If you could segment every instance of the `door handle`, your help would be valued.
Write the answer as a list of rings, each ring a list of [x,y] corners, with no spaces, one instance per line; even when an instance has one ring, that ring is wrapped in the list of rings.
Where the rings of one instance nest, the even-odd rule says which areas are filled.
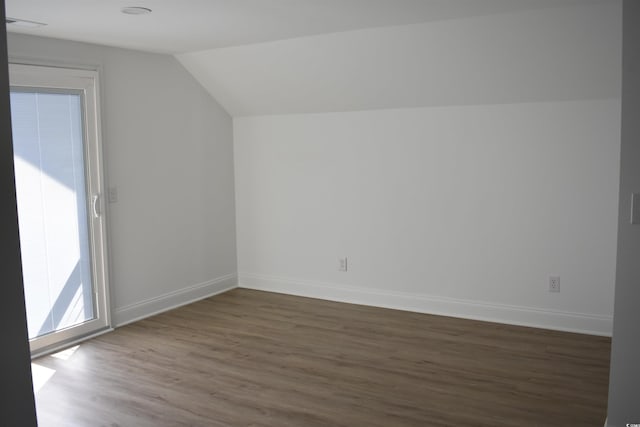
[[[92,206],[93,214],[95,218],[99,218],[101,214],[100,199],[100,195],[98,194],[94,194],[92,200]]]

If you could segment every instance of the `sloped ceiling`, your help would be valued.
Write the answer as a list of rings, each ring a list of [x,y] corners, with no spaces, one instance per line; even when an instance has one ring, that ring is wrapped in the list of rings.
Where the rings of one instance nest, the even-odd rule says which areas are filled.
[[[621,44],[621,7],[619,2],[609,2],[594,5],[544,9],[436,22],[352,31],[181,54],[176,57],[233,116],[340,111],[451,105],[508,103],[614,97],[619,96],[619,67]]]
[[[5,0],[7,17],[46,23],[42,28],[27,28],[8,24],[7,31],[163,53],[182,53],[200,50],[285,39],[310,35],[367,28],[416,23],[545,7],[596,3],[608,0],[54,0]],[[127,6],[139,6],[153,9],[150,15],[134,16],[122,14],[120,9]]]
[[[392,108],[564,100],[619,96],[619,68],[621,45],[621,0],[181,0],[109,0],[6,0],[7,16],[48,23],[43,27],[29,29],[8,25],[8,31],[173,54],[233,116],[361,110]],[[134,5],[154,9],[150,15],[131,16],[120,13],[121,7]]]

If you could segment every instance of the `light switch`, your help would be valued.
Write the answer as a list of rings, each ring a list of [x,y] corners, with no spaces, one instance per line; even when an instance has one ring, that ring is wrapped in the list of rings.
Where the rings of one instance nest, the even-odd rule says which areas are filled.
[[[631,224],[640,225],[640,193],[634,193],[633,195],[632,193],[631,208]]]
[[[109,187],[108,192],[108,202],[111,203],[116,203],[118,200],[118,192],[117,187]]]

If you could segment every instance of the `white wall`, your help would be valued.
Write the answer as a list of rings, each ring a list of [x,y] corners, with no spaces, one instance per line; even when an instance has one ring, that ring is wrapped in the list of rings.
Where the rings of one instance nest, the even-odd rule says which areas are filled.
[[[345,301],[427,312],[607,335],[611,334],[615,266],[620,134],[620,2],[602,5],[528,12],[420,25],[419,31],[405,27],[339,34],[211,51],[200,64],[210,73],[206,83],[217,82],[225,88],[220,94],[237,114],[254,115],[234,118],[234,131],[239,277],[239,286]],[[329,71],[345,66],[352,87],[328,84],[322,77],[326,67],[310,59],[319,46],[339,46],[346,45],[335,54],[324,48]],[[272,101],[270,61],[259,62],[280,49],[278,68],[306,61],[322,70],[314,74],[295,68],[280,81]],[[415,32],[408,48],[397,55],[404,64],[396,68],[385,63],[393,41]],[[365,56],[380,49],[381,57],[369,64],[371,74],[352,75],[361,47]],[[249,63],[253,64],[256,92],[234,90]],[[388,105],[393,94],[398,94],[396,106],[412,108],[337,113],[353,99],[355,108],[378,108]],[[561,294],[548,293],[548,276],[561,275]],[[431,79],[431,70],[421,83],[418,74],[431,65],[443,79]],[[349,272],[338,273],[338,257],[349,258]],[[226,70],[236,66],[238,78],[226,80]],[[317,109],[325,113],[265,115],[270,113],[305,112]],[[489,35],[503,44],[498,47],[479,36]],[[425,63],[414,70],[412,54]],[[385,70],[393,72],[386,81],[377,74]],[[377,80],[380,92],[367,85]],[[416,105],[405,105],[414,93]],[[367,94],[373,101],[363,101],[360,94]],[[194,62],[180,58],[190,69]],[[217,97],[216,86],[207,86]],[[435,33],[449,37],[431,38]]]
[[[108,185],[118,187],[118,202],[109,205],[109,228],[112,304],[115,323],[120,324],[151,313],[235,286],[236,263],[232,133],[232,119],[173,57],[57,40],[10,34],[8,40],[10,59],[100,67],[103,141]]]
[[[432,108],[344,113],[236,118],[234,124],[236,170],[239,277],[242,286],[429,312],[607,334],[611,332],[615,257],[619,146],[619,100],[602,101]],[[561,275],[561,294],[548,293],[548,275]],[[349,258],[349,272],[337,272],[339,256]]]

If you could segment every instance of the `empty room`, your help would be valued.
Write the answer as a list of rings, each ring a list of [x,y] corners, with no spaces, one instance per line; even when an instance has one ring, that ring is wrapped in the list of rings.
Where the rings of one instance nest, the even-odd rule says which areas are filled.
[[[640,310],[640,129],[640,2],[629,0],[59,0],[3,0],[6,26],[2,43],[2,151],[3,333],[4,337],[2,426],[80,427],[213,426],[640,426]]]

